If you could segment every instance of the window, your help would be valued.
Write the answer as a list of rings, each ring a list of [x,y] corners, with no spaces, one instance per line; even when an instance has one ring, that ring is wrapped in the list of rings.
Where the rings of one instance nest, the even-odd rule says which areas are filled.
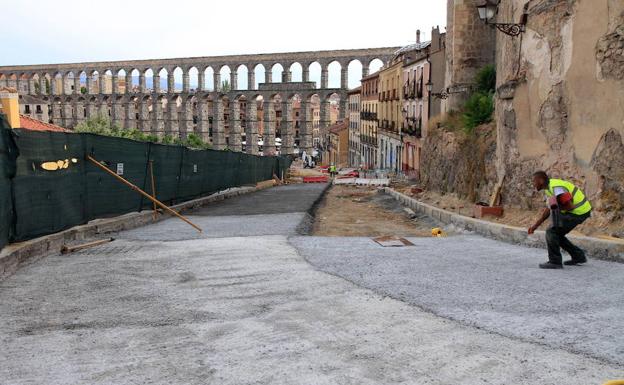
[[[25,105],[25,108],[24,113],[26,114],[30,114],[31,112],[30,105]]]
[[[41,114],[42,112],[42,110],[41,105],[36,105],[36,113]]]

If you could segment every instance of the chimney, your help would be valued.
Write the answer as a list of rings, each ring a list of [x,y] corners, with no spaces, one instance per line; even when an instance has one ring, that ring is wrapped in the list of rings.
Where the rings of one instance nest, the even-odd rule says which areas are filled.
[[[418,29],[416,32],[416,43],[419,44],[420,44],[421,41],[420,40],[421,31]]]
[[[8,87],[0,87],[0,112],[5,115],[11,128],[19,128],[20,126],[19,104],[18,99],[18,94],[16,89]]]

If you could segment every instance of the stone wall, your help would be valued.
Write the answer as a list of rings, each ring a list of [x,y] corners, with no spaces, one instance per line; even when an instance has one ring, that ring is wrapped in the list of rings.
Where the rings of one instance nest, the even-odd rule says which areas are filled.
[[[460,131],[448,131],[443,128],[430,129],[430,133],[423,141],[423,157],[421,161],[421,186],[429,190],[433,190],[443,193],[456,193],[459,197],[475,202],[481,201],[488,202],[496,180],[496,167],[493,161],[496,151],[496,130],[494,124],[488,124],[476,128],[473,134],[467,135]]]
[[[497,90],[496,107],[497,141],[496,167],[498,179],[505,177],[503,200],[506,205],[529,208],[544,204],[541,195],[532,191],[530,182],[532,171],[545,168],[552,176],[572,180],[584,188],[596,209],[595,214],[604,219],[615,220],[623,216],[624,188],[624,146],[621,139],[624,133],[624,3],[620,0],[534,0],[529,2],[527,28],[523,35],[513,38],[500,33],[497,37]],[[502,0],[499,11],[499,21],[519,21],[527,0]]]

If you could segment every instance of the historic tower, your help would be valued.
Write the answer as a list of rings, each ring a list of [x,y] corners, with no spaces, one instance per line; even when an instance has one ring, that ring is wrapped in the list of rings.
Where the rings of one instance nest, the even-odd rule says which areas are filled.
[[[451,96],[444,103],[443,111],[458,110],[465,101],[469,95],[468,88],[473,83],[476,73],[484,66],[488,64],[494,64],[495,56],[495,41],[496,31],[479,19],[476,7],[481,0],[447,0],[447,13],[446,58],[447,62],[445,84]]]

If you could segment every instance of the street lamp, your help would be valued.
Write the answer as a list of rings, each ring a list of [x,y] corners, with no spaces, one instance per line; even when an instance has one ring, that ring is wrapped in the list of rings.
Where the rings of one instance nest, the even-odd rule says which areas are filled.
[[[427,88],[430,99],[431,97],[441,99],[446,99],[449,97],[449,93],[447,91],[443,91],[440,93],[436,93],[432,92],[433,88],[433,83],[429,80],[425,85]]]
[[[525,32],[525,28],[528,16],[528,3],[525,4],[524,12],[522,17],[520,23],[497,23],[495,19],[498,12],[498,0],[483,0],[482,4],[477,6],[479,17],[486,25],[490,25],[491,27],[495,27],[502,32],[510,36],[518,36],[520,33]]]

